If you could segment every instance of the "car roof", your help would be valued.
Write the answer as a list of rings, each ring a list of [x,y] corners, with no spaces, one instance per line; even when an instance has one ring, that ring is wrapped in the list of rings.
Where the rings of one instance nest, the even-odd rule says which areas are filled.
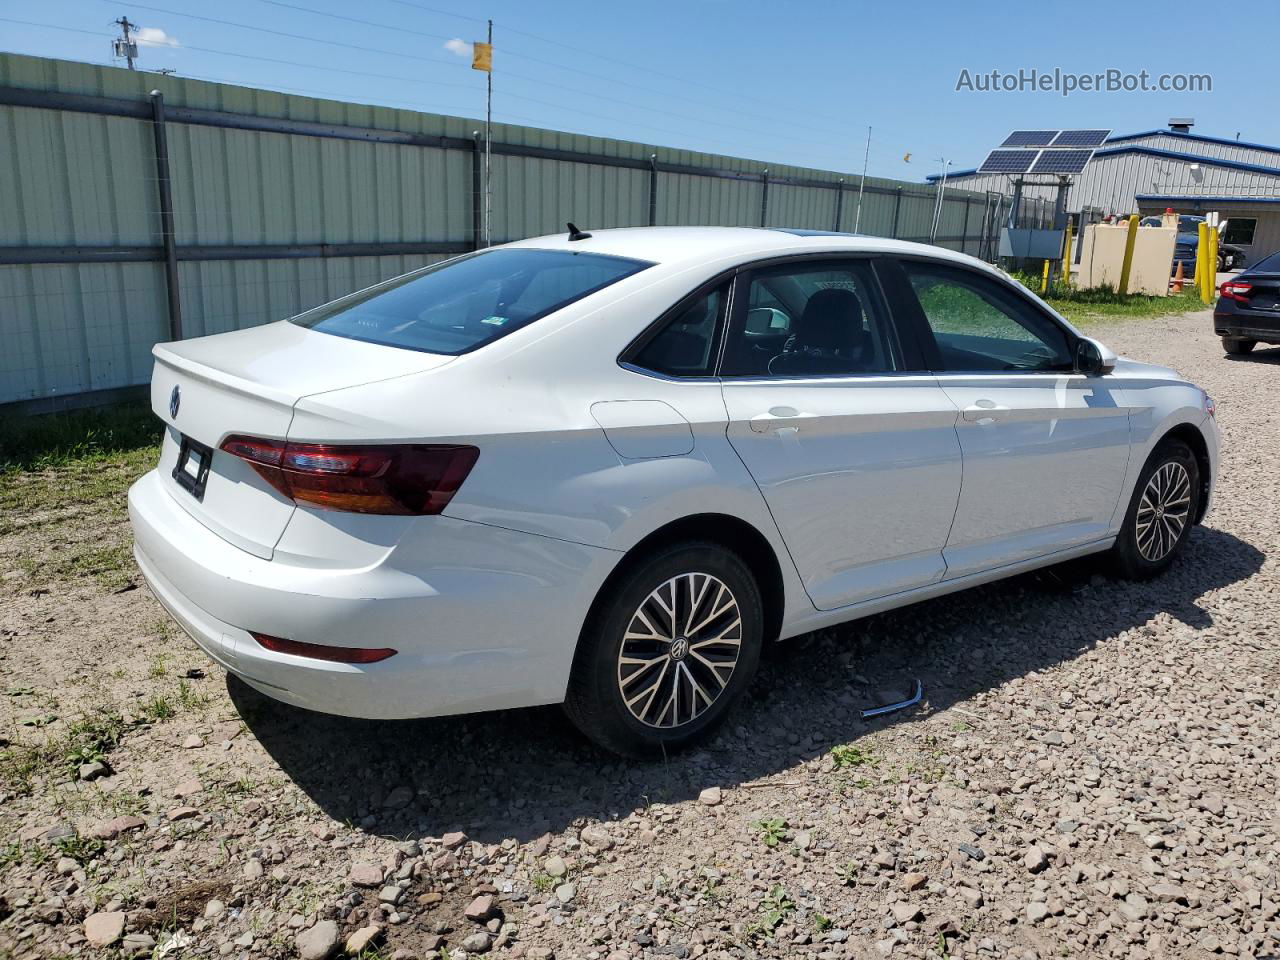
[[[924,256],[992,268],[975,258],[936,246],[864,235],[785,228],[666,226],[588,230],[590,238],[570,242],[567,232],[522,240],[507,246],[597,253],[632,258],[662,264],[676,264],[701,261],[714,257],[739,255],[745,260],[804,253],[849,252],[889,253]]]

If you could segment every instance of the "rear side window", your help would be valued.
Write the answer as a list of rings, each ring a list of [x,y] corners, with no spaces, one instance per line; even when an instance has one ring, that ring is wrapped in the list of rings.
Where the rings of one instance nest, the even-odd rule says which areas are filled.
[[[714,371],[716,334],[725,307],[728,282],[707,293],[696,297],[676,309],[670,320],[646,343],[627,360],[635,365],[670,377],[699,377],[712,375]]]
[[[891,372],[899,368],[887,319],[877,295],[869,262],[852,261],[805,261],[753,270],[747,285],[745,309],[728,335],[721,375],[727,377],[791,377],[840,376]]]
[[[474,350],[652,265],[645,261],[590,253],[516,248],[483,251],[420,270],[370,290],[312,310],[292,320],[297,324],[330,334],[400,348],[455,355]]]

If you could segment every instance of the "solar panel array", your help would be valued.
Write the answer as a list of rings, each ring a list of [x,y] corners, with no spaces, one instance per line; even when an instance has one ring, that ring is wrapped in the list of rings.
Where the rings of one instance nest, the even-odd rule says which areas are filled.
[[[1093,155],[1093,151],[1089,149],[1071,150],[1044,150],[1040,152],[1038,158],[1028,171],[1034,174],[1076,174],[1082,172]]]
[[[997,149],[990,153],[979,169],[980,173],[1026,173],[1039,155],[1039,151]]]
[[[1048,146],[1061,131],[1055,130],[1015,130],[1002,142],[1001,147],[1025,147]]]
[[[1073,130],[1013,130],[997,149],[993,150],[979,168],[978,173],[1064,175],[1081,173],[1092,157],[1095,149],[1105,142],[1111,131],[1102,129],[1077,129]]]
[[[1095,147],[1100,146],[1105,142],[1111,131],[1107,130],[1063,130],[1053,139],[1051,146],[1056,147]]]

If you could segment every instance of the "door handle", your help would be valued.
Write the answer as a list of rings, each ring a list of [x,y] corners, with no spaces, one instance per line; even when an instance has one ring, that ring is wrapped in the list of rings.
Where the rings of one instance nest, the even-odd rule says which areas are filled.
[[[962,414],[964,420],[969,422],[986,423],[994,422],[1010,412],[1010,407],[997,404],[990,400],[982,399],[963,409]]]
[[[786,406],[776,406],[765,412],[758,414],[750,418],[749,425],[752,432],[761,433],[785,430],[790,433],[798,432],[801,421],[812,416],[812,414],[803,413],[792,407]]]

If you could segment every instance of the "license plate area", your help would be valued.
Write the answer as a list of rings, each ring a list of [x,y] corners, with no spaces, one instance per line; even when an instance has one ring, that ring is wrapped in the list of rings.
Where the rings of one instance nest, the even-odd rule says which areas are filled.
[[[198,500],[202,500],[204,494],[213,454],[211,448],[185,436],[182,436],[178,457],[172,472],[172,476],[179,486],[186,490]]]

